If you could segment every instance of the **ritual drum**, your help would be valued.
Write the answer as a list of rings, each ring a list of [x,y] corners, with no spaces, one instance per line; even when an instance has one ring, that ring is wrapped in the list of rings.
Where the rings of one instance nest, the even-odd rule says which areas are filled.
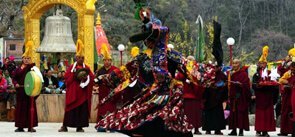
[[[39,95],[41,91],[42,85],[42,81],[40,75],[39,77],[35,71],[31,71],[27,73],[25,78],[24,85],[25,93],[29,96],[34,97]]]
[[[80,81],[84,79],[82,78],[86,78],[89,74],[90,73],[89,69],[84,68],[80,68],[82,69],[78,69],[74,74],[74,77],[78,80]]]

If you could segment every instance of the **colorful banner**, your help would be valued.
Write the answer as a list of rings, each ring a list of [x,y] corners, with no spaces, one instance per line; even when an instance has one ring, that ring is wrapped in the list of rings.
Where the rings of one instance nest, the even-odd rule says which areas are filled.
[[[108,40],[104,31],[102,27],[100,26],[102,25],[97,25],[95,28],[95,40],[97,55],[100,56],[101,54],[101,46],[102,44],[106,44],[109,50],[109,53],[111,49],[110,48],[110,44],[109,46]]]
[[[195,57],[198,62],[203,62],[205,58],[204,51],[205,53],[205,35],[203,21],[201,16],[199,15],[197,19],[196,23],[198,26],[198,33],[197,44],[195,48]]]

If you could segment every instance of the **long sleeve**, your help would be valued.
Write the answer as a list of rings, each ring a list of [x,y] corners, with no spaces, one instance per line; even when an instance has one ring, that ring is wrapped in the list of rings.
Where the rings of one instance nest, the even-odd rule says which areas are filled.
[[[279,83],[282,84],[287,84],[288,82],[288,80],[291,76],[291,71],[286,71],[288,72],[285,72],[283,76],[279,79]]]
[[[74,81],[74,75],[71,71],[71,70],[73,66],[72,66],[68,68],[65,74],[65,77],[64,75],[66,85],[70,86]]]

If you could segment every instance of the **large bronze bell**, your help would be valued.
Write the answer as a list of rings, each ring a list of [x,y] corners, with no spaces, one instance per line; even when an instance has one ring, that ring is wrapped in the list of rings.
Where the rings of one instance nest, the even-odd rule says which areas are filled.
[[[59,52],[64,53],[72,53],[76,52],[75,44],[73,40],[71,28],[71,22],[69,17],[63,16],[62,12],[63,11],[59,9],[56,11],[56,15],[50,16],[46,18],[45,27],[45,33],[44,37],[40,46],[37,50],[37,52],[42,53],[55,53]]]

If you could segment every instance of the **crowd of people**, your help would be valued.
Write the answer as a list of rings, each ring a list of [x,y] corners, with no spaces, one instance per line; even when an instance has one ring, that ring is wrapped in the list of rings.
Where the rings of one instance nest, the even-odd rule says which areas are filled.
[[[103,68],[98,78],[102,85],[98,87],[108,86],[108,89],[99,90],[100,96],[99,104],[102,112],[98,119],[98,123],[96,127],[99,132],[112,131],[114,130],[132,136],[140,135],[149,136],[192,136],[189,134],[194,127],[194,134],[201,134],[199,128],[205,131],[205,134],[211,134],[213,130],[215,135],[223,135],[222,131],[228,126],[231,131],[228,136],[243,136],[245,131],[250,131],[249,114],[250,108],[253,101],[255,105],[255,130],[257,136],[269,136],[268,132],[276,131],[276,119],[281,112],[280,132],[279,136],[286,136],[290,134],[294,135],[294,125],[292,121],[292,102],[290,97],[292,89],[292,67],[294,64],[291,59],[295,57],[294,49],[291,49],[285,60],[277,66],[276,71],[270,71],[267,66],[268,46],[263,47],[262,54],[257,64],[257,69],[253,77],[249,77],[248,67],[243,65],[239,59],[234,59],[230,69],[223,71],[225,67],[222,62],[222,56],[218,53],[214,55],[217,63],[208,63],[196,62],[192,56],[185,58],[175,51],[166,47],[161,47],[165,40],[165,36],[166,32],[165,27],[161,27],[161,22],[154,17],[148,18],[152,13],[143,10],[140,16],[144,24],[143,32],[130,38],[131,43],[138,40],[144,40],[147,47],[152,49],[152,52],[146,51],[137,55],[128,63],[123,68],[107,67]],[[214,31],[220,33],[220,25],[215,21]],[[181,100],[177,100],[177,88],[181,88]],[[183,85],[174,87],[173,80],[181,81]],[[130,81],[136,81],[138,85],[135,87],[125,86],[131,83]],[[279,106],[275,118],[275,111],[274,106]],[[213,43],[218,43],[218,38],[215,37]],[[140,95],[131,95],[130,90]],[[169,94],[165,93],[166,90],[171,90]],[[220,34],[214,34],[214,36],[220,36]],[[281,98],[282,102],[276,101]],[[170,99],[165,100],[164,96]],[[161,88],[161,92],[156,90]],[[122,106],[119,102],[124,102]],[[175,123],[170,123],[173,119]],[[149,62],[150,66],[145,62]],[[282,76],[281,80],[278,76]],[[185,114],[184,118],[181,114]]]
[[[183,83],[183,92],[182,96],[183,102],[183,109],[188,121],[194,128],[194,134],[202,134],[199,129],[206,131],[205,134],[210,134],[213,130],[218,135],[222,135],[222,131],[227,127],[233,131],[229,135],[236,135],[243,136],[244,131],[249,131],[249,111],[251,101],[254,100],[256,105],[255,116],[255,129],[258,136],[269,136],[268,132],[275,131],[276,123],[275,124],[274,105],[281,103],[281,112],[280,135],[285,136],[293,133],[294,125],[292,121],[292,106],[291,102],[293,75],[295,66],[295,62],[292,62],[293,52],[294,49],[291,49],[288,56],[277,68],[281,78],[276,80],[270,80],[270,73],[267,69],[267,63],[265,55],[262,55],[257,65],[257,71],[254,75],[252,80],[250,80],[246,67],[242,66],[242,62],[237,59],[233,60],[232,69],[224,72],[220,66],[212,64],[214,75],[212,75],[214,82],[209,86],[204,86],[199,80],[193,81],[198,77],[199,65],[192,56],[183,59],[187,62],[185,66],[189,73],[188,75],[180,71],[176,71],[175,78]],[[67,131],[67,127],[77,127],[77,132],[83,132],[82,127],[88,127],[89,109],[90,100],[89,96],[93,93],[94,87],[98,87],[96,92],[99,96],[97,119],[98,122],[102,120],[108,115],[120,109],[139,93],[130,94],[126,88],[120,95],[110,96],[117,85],[115,81],[122,81],[115,78],[123,70],[112,65],[112,57],[106,54],[103,58],[104,65],[92,74],[89,68],[87,69],[91,75],[92,83],[87,91],[89,91],[82,102],[75,96],[83,97],[83,91],[78,95],[69,96],[73,93],[77,94],[79,89],[71,84],[81,87],[79,83],[72,83],[75,73],[71,73],[73,66],[69,67],[67,71],[62,71],[55,75],[53,74],[53,70],[44,70],[44,80],[42,93],[62,93],[55,90],[59,89],[72,92],[66,94],[67,103],[69,99],[69,108],[66,107],[65,119],[62,128],[58,131],[63,132]],[[27,121],[23,123],[18,121],[23,121],[26,116],[22,115],[18,116],[18,112],[24,111],[23,108],[31,106],[23,102],[29,102],[30,98],[24,100],[25,93],[17,94],[23,98],[16,100],[16,93],[21,93],[20,86],[24,78],[24,70],[17,66],[12,57],[5,59],[5,62],[0,72],[0,91],[1,101],[6,100],[9,113],[14,113],[16,107],[22,109],[17,111],[15,121],[18,128],[16,132],[22,132],[24,127],[31,127],[25,124],[31,123]],[[84,57],[77,56],[77,63],[76,67],[83,66]],[[98,132],[113,131],[118,131],[111,128],[103,128],[99,127]],[[280,91],[281,102],[277,102],[275,96],[276,91]],[[131,61],[133,63],[130,67],[139,67],[138,64]],[[132,76],[138,73],[128,69]],[[28,60],[24,55],[22,64]],[[37,121],[35,117],[33,126],[37,126]],[[225,113],[226,109],[230,111],[227,117]],[[85,112],[83,119],[81,119],[81,112]],[[66,89],[66,85],[70,85],[71,89]],[[194,79],[189,78],[189,75],[193,75]],[[36,131],[32,127],[29,131]],[[15,77],[23,77],[20,79],[15,79]],[[77,101],[77,105],[72,104]],[[126,66],[131,65],[127,62]],[[30,114],[29,110],[27,118]]]
[[[14,121],[14,117],[16,104],[16,90],[14,84],[12,80],[11,74],[12,72],[15,68],[16,63],[14,62],[14,58],[12,55],[11,57],[5,58],[4,63],[0,70],[0,80],[1,78],[0,87],[0,101],[3,102],[8,103],[6,104],[7,112],[7,117],[8,121]]]
[[[207,134],[211,134],[213,130],[215,135],[223,135],[222,130],[225,130],[227,124],[230,131],[229,136],[243,136],[245,131],[250,131],[249,113],[255,113],[255,121],[254,125],[257,136],[269,136],[268,132],[276,131],[276,121],[280,115],[280,131],[279,136],[283,136],[294,135],[294,127],[291,96],[292,94],[292,82],[295,62],[290,59],[295,56],[292,49],[286,59],[280,64],[276,68],[281,78],[272,79],[272,72],[268,70],[266,56],[262,55],[257,64],[257,70],[253,77],[249,77],[248,67],[243,65],[239,59],[234,59],[231,70],[226,71],[222,71],[222,67],[212,64],[214,75],[210,75],[214,80],[210,86],[199,81],[196,83],[186,74],[179,71],[175,74],[175,78],[183,83],[183,92],[182,96],[183,102],[183,110],[189,122],[194,128],[194,134],[201,135],[200,127]],[[121,93],[114,96],[116,88],[122,86],[111,83],[107,80],[115,80],[115,78],[107,78],[106,82],[99,85],[100,108],[98,114],[98,123],[97,128],[99,132],[114,131],[121,130],[120,124],[110,126],[109,121],[116,121],[115,114],[120,117],[121,111],[126,110],[126,106],[122,106],[122,102],[129,104],[135,95],[130,95],[130,89],[126,88]],[[114,77],[114,72],[123,70],[110,65],[111,59],[103,59],[106,66],[100,69],[97,77],[102,76],[106,74],[110,77]],[[190,66],[188,62],[193,62],[194,66],[190,72],[191,75],[198,77],[198,66],[202,63],[197,63],[191,55],[185,59],[187,63],[186,66],[188,71]],[[250,108],[254,103],[254,109]],[[109,95],[112,95],[112,99],[110,99]],[[132,89],[134,92],[139,90]],[[117,123],[123,122],[119,120]],[[116,73],[116,76],[121,75]],[[128,71],[130,72],[132,76],[132,71]],[[121,120],[125,118],[123,116]]]
[[[181,53],[167,47],[169,29],[160,22],[152,13],[149,8],[139,7],[138,17],[142,22],[142,32],[129,38],[131,42],[144,41],[148,50],[142,51],[136,47],[131,50],[132,59],[124,65],[117,67],[112,65],[112,57],[105,45],[100,48],[104,65],[93,72],[84,62],[84,46],[81,40],[77,41],[75,60],[65,71],[57,71],[53,69],[44,70],[42,93],[65,93],[65,110],[63,123],[58,132],[67,132],[69,127],[76,128],[76,132],[84,132],[83,128],[88,127],[91,108],[91,103],[97,104],[97,123],[95,127],[98,132],[119,132],[131,136],[158,137],[191,137],[195,134],[201,135],[201,129],[207,134],[223,135],[222,130],[225,130],[227,124],[230,131],[229,136],[244,136],[244,131],[250,131],[249,114],[251,102],[255,101],[255,130],[257,136],[269,136],[268,132],[276,131],[275,104],[281,104],[280,112],[281,112],[280,132],[279,136],[295,135],[295,119],[293,115],[295,108],[295,95],[293,91],[295,79],[295,49],[291,49],[285,60],[276,69],[278,73],[269,71],[267,66],[268,46],[263,47],[262,54],[257,64],[257,69],[253,77],[249,77],[248,67],[243,65],[240,59],[234,59],[230,68],[225,71],[222,56],[222,47],[220,41],[221,25],[214,21],[214,28],[213,53],[217,63],[209,63],[197,62],[193,56],[184,57]],[[12,58],[6,58],[0,74],[0,99],[8,102],[9,113],[15,113],[15,132],[24,132],[25,127],[30,132],[36,132],[35,128],[38,124],[36,102],[37,96],[30,96],[25,93],[24,81],[26,75],[35,64],[31,60],[33,41],[28,41],[25,46],[25,52],[22,58],[22,62],[18,67]],[[93,92],[98,94],[99,98],[98,102],[90,102]],[[276,93],[281,93],[278,98]],[[276,101],[281,98],[281,102]]]

